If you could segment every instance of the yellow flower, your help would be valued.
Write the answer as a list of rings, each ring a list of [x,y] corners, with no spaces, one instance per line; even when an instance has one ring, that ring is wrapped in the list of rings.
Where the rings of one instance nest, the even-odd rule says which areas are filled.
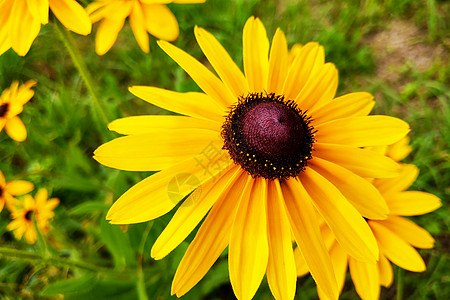
[[[47,24],[49,17],[49,8],[60,22],[68,29],[79,34],[86,35],[90,33],[92,25],[87,14],[82,6],[74,0],[12,0],[4,0],[0,2],[0,24],[3,24],[0,28],[0,55],[11,48],[18,54],[22,56],[27,54],[33,42],[39,33],[41,24]]]
[[[13,197],[18,196],[26,194],[33,190],[34,188],[33,184],[27,181],[17,180],[6,182],[3,174],[0,170],[0,212],[2,211],[5,205],[6,205],[8,209],[12,210],[17,203],[18,200]]]
[[[97,0],[92,3],[86,9],[90,16],[92,24],[102,20],[98,29],[96,37],[96,54],[102,55],[109,51],[115,42],[119,32],[124,25],[126,18],[129,17],[131,27],[137,42],[140,47],[145,53],[149,53],[149,41],[147,33],[152,35],[159,39],[170,41],[175,40],[179,34],[179,28],[176,18],[168,8],[163,4],[174,3],[202,3],[207,0],[108,0]]]
[[[10,87],[4,90],[0,97],[0,133],[5,128],[6,132],[13,140],[21,142],[25,140],[27,136],[26,128],[21,120],[17,115],[21,113],[23,109],[23,105],[29,101],[34,96],[34,91],[30,89],[37,83],[33,80],[29,80],[24,84],[19,87],[18,81],[14,81]]]
[[[216,39],[203,28],[195,28],[196,40],[220,79],[192,56],[165,41],[159,41],[159,46],[187,72],[204,92],[179,93],[154,87],[136,86],[129,88],[132,93],[150,103],[185,116],[139,116],[120,119],[110,123],[109,129],[125,135],[101,146],[94,152],[94,159],[107,166],[130,171],[162,170],[132,187],[113,204],[107,215],[112,224],[127,224],[143,222],[157,218],[172,210],[185,196],[190,195],[179,208],[152,248],[151,256],[160,260],[178,246],[207,215],[178,267],[172,287],[172,293],[181,296],[190,290],[207,272],[228,245],[229,277],[237,299],[253,298],[265,273],[272,292],[276,299],[294,299],[296,285],[296,273],[291,234],[300,248],[316,282],[330,298],[338,298],[338,289],[327,250],[321,236],[314,206],[328,223],[347,252],[360,260],[372,262],[378,258],[377,243],[363,216],[378,219],[386,218],[388,209],[383,198],[363,177],[395,177],[400,169],[396,162],[378,153],[359,147],[393,144],[409,132],[408,124],[398,119],[385,116],[367,116],[374,104],[369,93],[353,93],[334,99],[338,81],[337,70],[333,64],[324,62],[324,49],[316,43],[309,43],[302,47],[293,61],[289,63],[287,42],[282,31],[277,29],[270,48],[264,25],[252,16],[246,23],[243,33],[244,74]]]
[[[380,257],[377,263],[362,262],[348,255],[336,240],[328,225],[322,224],[322,233],[331,257],[340,292],[344,286],[346,271],[348,265],[355,288],[360,297],[367,300],[378,299],[380,292],[380,285],[388,287],[393,283],[393,272],[391,262],[404,269],[415,272],[421,272],[425,270],[425,263],[418,252],[413,248],[431,249],[435,241],[428,232],[403,216],[412,216],[424,214],[435,210],[441,206],[441,202],[439,198],[431,194],[419,191],[405,191],[416,179],[419,172],[415,165],[403,164],[401,173],[398,177],[392,178],[374,179],[373,184],[380,192],[386,201],[390,211],[387,220],[366,220],[377,241],[380,251]],[[404,154],[409,152],[408,139],[404,139],[385,150],[386,154],[402,159]],[[300,252],[296,249],[295,254],[298,275],[301,276],[307,273],[308,269]],[[320,299],[329,299],[319,288],[318,292]]]
[[[54,214],[53,209],[59,204],[59,200],[55,198],[48,199],[48,193],[46,189],[40,189],[36,194],[34,199],[31,195],[25,195],[22,204],[19,208],[15,208],[12,212],[13,221],[7,226],[7,230],[14,231],[15,238],[20,239],[24,237],[29,244],[33,244],[36,242],[37,236],[36,230],[33,221],[33,214],[35,219],[37,227],[41,234],[47,233],[49,228],[49,219],[53,218]]]

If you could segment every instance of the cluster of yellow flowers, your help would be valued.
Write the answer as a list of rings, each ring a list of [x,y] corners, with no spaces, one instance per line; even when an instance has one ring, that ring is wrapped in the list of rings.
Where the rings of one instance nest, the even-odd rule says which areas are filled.
[[[426,231],[404,217],[424,214],[441,207],[440,199],[428,193],[407,190],[419,173],[415,166],[399,163],[410,151],[407,123],[396,118],[369,114],[375,104],[371,95],[362,91],[335,98],[339,73],[333,63],[325,63],[324,48],[315,42],[296,46],[289,50],[284,33],[278,29],[270,43],[264,26],[258,18],[250,17],[243,29],[243,73],[213,35],[202,28],[195,27],[195,38],[216,74],[190,55],[168,42],[179,35],[176,19],[163,3],[199,3],[205,1],[96,0],[84,10],[74,0],[24,1],[7,0],[0,3],[6,26],[0,28],[0,50],[11,47],[20,55],[26,55],[41,25],[48,23],[48,6],[65,27],[80,34],[89,34],[92,24],[101,20],[96,37],[96,52],[101,56],[111,48],[127,17],[139,45],[144,52],[149,52],[147,32],[159,38],[158,45],[191,76],[203,92],[180,93],[155,87],[132,86],[130,92],[148,102],[178,114],[167,116],[138,116],[119,119],[109,124],[109,129],[124,135],[100,146],[93,157],[104,166],[131,171],[160,171],[132,187],[113,204],[107,215],[112,224],[133,224],[155,219],[167,213],[184,200],[152,248],[151,256],[159,260],[169,254],[203,221],[179,265],[172,286],[172,294],[182,296],[199,282],[227,247],[230,281],[237,299],[252,299],[265,275],[275,299],[294,299],[297,277],[309,272],[316,282],[320,299],[337,299],[342,289],[348,265],[356,290],[362,299],[379,299],[380,285],[388,287],[393,281],[391,262],[407,270],[419,272],[425,270],[425,264],[415,248],[432,248],[434,240]],[[12,210],[14,221],[8,226],[19,238],[24,234],[28,242],[35,242],[31,212],[40,231],[45,232],[58,199],[47,200],[46,190],[40,190],[35,197],[25,196],[21,208]],[[20,87],[15,83],[2,94],[0,102],[0,124],[14,140],[23,141],[26,137],[26,130],[17,115],[32,95],[33,80]],[[13,196],[28,193],[33,187],[29,183],[14,181],[6,183],[0,178],[0,201],[9,208],[15,207]],[[197,184],[179,186],[176,193],[166,192],[172,180],[181,173],[191,174]],[[27,40],[13,38],[22,28],[27,28]],[[191,193],[199,187],[202,193]]]

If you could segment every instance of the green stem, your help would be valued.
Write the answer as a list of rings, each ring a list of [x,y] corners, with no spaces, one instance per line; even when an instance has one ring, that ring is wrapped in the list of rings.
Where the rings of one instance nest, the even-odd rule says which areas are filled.
[[[56,21],[55,26],[56,30],[69,53],[73,62],[86,86],[88,92],[92,98],[94,107],[100,117],[102,129],[106,128],[106,127],[109,122],[105,110],[100,101],[93,82],[92,76],[87,68],[85,63],[70,33],[60,22]]]
[[[101,267],[80,261],[74,261],[70,259],[57,257],[43,257],[42,255],[35,253],[21,250],[6,248],[0,248],[0,256],[9,259],[17,259],[21,260],[34,262],[39,261],[47,265],[63,266],[74,267],[106,275],[111,275],[119,277],[125,277],[123,276],[131,277],[135,277],[135,272],[125,270],[121,271],[117,271],[112,269]]]
[[[139,249],[138,267],[137,274],[138,278],[136,287],[138,292],[138,296],[140,300],[148,300],[148,297],[146,292],[144,274],[142,266],[143,264],[143,255],[145,244],[146,241],[151,228],[152,228],[153,222],[148,222],[148,223],[143,233],[140,244]]]
[[[402,300],[403,296],[403,273],[401,268],[399,266],[397,273],[397,289],[396,300]]]

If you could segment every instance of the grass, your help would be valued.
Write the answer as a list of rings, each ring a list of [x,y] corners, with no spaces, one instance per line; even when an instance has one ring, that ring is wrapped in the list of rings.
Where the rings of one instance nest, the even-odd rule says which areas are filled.
[[[54,299],[65,293],[65,299],[113,299],[154,298],[170,299],[170,285],[177,266],[191,239],[192,235],[167,257],[160,261],[149,259],[150,248],[170,218],[171,213],[150,223],[114,227],[105,221],[105,215],[112,202],[132,185],[149,174],[120,171],[103,167],[92,159],[92,152],[99,145],[117,135],[107,132],[80,75],[59,37],[55,25],[50,24],[43,27],[27,57],[19,57],[12,50],[0,56],[0,88],[5,89],[14,80],[36,79],[35,96],[20,115],[28,130],[28,139],[22,143],[13,142],[4,132],[0,133],[0,168],[8,180],[25,179],[50,190],[51,195],[61,200],[49,234],[45,236],[46,256],[41,255],[44,244],[29,245],[14,238],[5,228],[11,218],[5,209],[0,215],[0,248],[17,249],[14,255],[5,255],[0,261],[0,299]],[[435,249],[420,251],[428,265],[427,272],[417,274],[395,268],[396,279],[391,289],[382,288],[381,299],[450,299],[448,270],[449,246],[449,214],[446,206],[449,198],[450,166],[449,154],[450,144],[450,68],[447,62],[450,44],[448,35],[450,3],[436,0],[312,1],[209,0],[203,5],[169,5],[179,21],[181,33],[175,44],[198,59],[205,60],[193,36],[193,25],[202,26],[215,35],[238,64],[242,67],[242,28],[248,17],[254,15],[261,18],[271,38],[278,26],[286,33],[289,46],[314,40],[324,45],[327,60],[336,64],[340,73],[339,95],[354,91],[368,91],[376,95],[375,113],[396,116],[410,122],[413,153],[405,160],[420,167],[420,176],[411,189],[431,192],[443,199],[443,207],[430,214],[413,218],[436,238]],[[169,113],[133,97],[127,90],[130,85],[150,85],[180,91],[199,90],[193,81],[157,46],[154,38],[150,38],[151,54],[144,54],[138,47],[127,24],[115,45],[106,55],[99,57],[94,53],[94,35],[83,37],[71,34],[93,78],[102,106],[109,122],[122,116]],[[234,299],[229,283],[226,256],[222,256],[205,277],[184,299]],[[298,280],[297,299],[313,299],[317,297],[313,280],[306,276]],[[357,299],[349,276],[340,299]],[[265,280],[254,299],[271,299],[270,291]],[[389,34],[389,42],[402,41],[401,48],[391,44],[378,44],[383,34]],[[415,30],[409,34],[403,27]]]

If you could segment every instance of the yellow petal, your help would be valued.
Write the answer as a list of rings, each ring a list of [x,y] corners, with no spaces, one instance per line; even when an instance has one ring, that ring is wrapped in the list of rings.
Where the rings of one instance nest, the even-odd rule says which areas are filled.
[[[191,157],[196,156],[205,160],[205,156],[222,155],[224,150],[222,150],[222,141],[219,134],[215,131],[200,129],[159,129],[155,128],[144,134],[133,135],[117,138],[100,146],[94,153],[94,159],[106,166],[113,168],[130,171],[154,171],[164,169]]]
[[[97,30],[97,33],[95,39],[95,50],[98,55],[103,55],[108,52],[115,42],[117,38],[118,34],[124,25],[125,19],[110,19],[106,18],[102,20]]]
[[[269,69],[267,87],[267,93],[274,93],[278,95],[282,93],[283,84],[285,82],[288,70],[288,52],[287,41],[285,36],[283,32],[278,28],[275,33],[272,43],[270,51],[269,60]]]
[[[388,219],[384,220],[382,224],[387,228],[400,237],[408,243],[415,247],[420,248],[429,249],[433,248],[434,244],[434,240],[432,236],[424,229],[413,222],[405,218],[397,216],[390,216]]]
[[[160,235],[154,244],[151,250],[151,256],[155,259],[161,259],[164,257],[179,245],[192,231],[202,219],[214,204],[225,196],[229,187],[233,185],[236,180],[242,172],[239,166],[233,165],[223,171],[223,175],[218,179],[213,178],[204,184],[186,199],[174,215],[171,220]]]
[[[34,185],[30,182],[22,180],[16,180],[14,181],[10,181],[6,183],[5,188],[8,192],[9,193],[14,196],[22,195],[26,194],[30,192],[34,189]],[[1,182],[0,185],[1,187]]]
[[[174,41],[178,37],[179,33],[179,29],[177,19],[173,14],[165,5],[159,4],[149,4],[141,3],[144,16],[145,27],[149,33],[159,39],[170,41]]]
[[[263,92],[267,90],[267,82],[269,67],[268,57],[269,51],[269,42],[265,28],[259,18],[250,17],[245,24],[243,32],[243,62],[245,74],[247,79],[249,88],[251,92]]]
[[[336,98],[328,103],[321,106],[314,106],[308,111],[308,115],[312,116],[316,125],[320,124],[336,119],[351,117],[364,116],[368,115],[372,109],[375,103],[371,94],[364,92],[358,92],[356,93],[352,93]]]
[[[38,209],[44,206],[48,198],[48,191],[44,188],[40,188],[42,189],[39,189],[35,196],[35,201],[38,208]]]
[[[173,112],[212,121],[219,122],[221,125],[224,121],[224,117],[225,113],[224,108],[219,105],[210,97],[202,93],[193,92],[185,93],[180,93],[154,87],[144,86],[134,86],[129,88],[129,91],[138,97],[152,104]]]
[[[26,83],[22,84],[19,88],[15,99],[14,100],[15,103],[19,105],[23,105],[27,103],[33,96],[34,95],[34,91],[30,89],[37,83],[35,80],[28,80]]]
[[[219,76],[232,93],[235,99],[239,97],[244,96],[248,93],[248,85],[246,79],[241,71],[220,43],[216,40],[214,36],[202,28],[195,27],[194,31],[198,43],[203,52]]]
[[[188,73],[201,89],[225,109],[237,101],[229,90],[216,76],[197,60],[182,50],[165,41],[158,41],[158,45],[179,65]]]
[[[217,131],[219,133],[221,127],[220,123],[210,121],[191,117],[180,116],[162,115],[152,115],[150,116],[135,116],[118,119],[108,124],[108,129],[124,135],[132,135],[150,133],[157,129],[167,130],[168,129],[178,129],[182,128],[187,129],[203,129]]]
[[[405,122],[397,118],[386,116],[364,116],[360,117],[352,117],[333,120],[313,127],[317,130],[316,137],[318,142],[325,143],[350,145],[358,147],[385,145],[387,145],[394,143],[404,137],[409,131],[409,125]]]
[[[287,77],[283,87],[283,93],[287,99],[295,99],[298,95],[300,91],[304,88],[307,81],[324,64],[324,52],[323,47],[319,46],[319,43],[311,42],[300,48],[299,52],[289,68]]]
[[[47,24],[48,22],[49,1],[50,0],[27,0],[28,9],[35,19],[36,19],[42,24]]]
[[[332,268],[332,264],[327,250],[320,233],[318,221],[312,204],[312,200],[301,183],[295,179],[291,179],[282,184],[282,190],[285,201],[286,207],[292,230],[299,248],[312,276],[316,282],[329,298],[334,299],[338,299],[338,292],[335,275]]]
[[[373,182],[374,186],[384,195],[391,193],[400,192],[405,190],[410,187],[417,177],[419,173],[419,169],[414,165],[410,164],[406,165],[407,164],[401,164],[401,172],[398,176],[394,178],[384,179],[378,179]]]
[[[386,201],[390,210],[390,213],[396,215],[411,216],[425,214],[435,210],[441,206],[441,200],[437,197],[435,195],[424,192],[418,191],[407,191],[399,193],[391,194],[385,196]]]
[[[309,195],[313,199],[313,203],[325,220],[335,235],[340,244],[348,254],[361,261],[375,262],[378,258],[378,250],[377,243],[369,227],[366,222],[358,212],[342,195],[336,187],[319,174],[310,168],[307,168],[299,177]]]
[[[425,264],[419,253],[411,246],[393,232],[383,225],[383,221],[375,221],[369,220],[369,224],[379,244],[380,250],[386,257],[395,264],[404,269],[415,272],[421,272],[426,270]]]
[[[390,287],[393,281],[393,272],[392,265],[382,253],[380,253],[380,257],[379,260],[378,265],[380,284],[385,287]]]
[[[267,180],[259,177],[249,182],[244,193],[251,189],[250,195],[241,198],[236,214],[231,233],[229,249],[229,257],[228,261],[230,280],[234,293],[238,299],[252,299],[258,288],[264,276],[267,267],[269,252],[267,232],[267,218],[266,214],[267,196]]]
[[[240,197],[249,197],[249,188],[244,196],[245,187],[252,178],[245,172],[242,171],[237,181],[230,187],[228,192],[218,201],[214,205],[198,231],[194,239],[190,244],[177,269],[172,285],[172,289],[171,293],[180,297],[186,293],[201,280],[217,259],[229,243],[230,234]]]
[[[5,178],[2,172],[1,171],[0,169],[0,187],[2,187],[2,189],[5,185]]]
[[[338,165],[318,158],[314,158],[308,162],[308,166],[310,167],[324,177],[336,187],[338,188],[343,195],[360,213],[363,216],[370,219],[386,219],[389,211],[388,207],[384,199],[377,189],[365,179]]]
[[[349,260],[349,268],[352,279],[356,290],[361,299],[374,300],[378,300],[380,292],[380,286],[379,273],[377,265],[375,262],[371,263],[358,261],[350,257]]]
[[[92,23],[95,23],[99,21],[104,18],[115,20],[115,21],[124,20],[130,15],[135,2],[136,1],[95,1],[87,6],[86,11],[88,13]]]
[[[37,36],[40,30],[40,22],[33,18],[33,16],[29,13],[26,1],[14,1],[11,12],[10,23],[10,38],[12,46],[15,52],[21,56],[23,56],[27,54],[34,40]]]
[[[267,210],[268,233],[269,251],[269,259],[267,269],[267,278],[269,286],[275,299],[294,299],[296,288],[296,265],[294,257],[291,236],[291,229],[288,217],[285,209],[284,200],[280,187],[273,181],[269,181],[268,187]]]
[[[70,30],[74,32],[82,35],[86,35],[90,34],[92,26],[91,21],[83,7],[80,4],[73,0],[49,0],[50,8],[54,14],[63,25]]]
[[[410,154],[412,150],[412,148],[409,144],[409,138],[407,135],[406,137],[395,143],[389,146],[386,152],[386,155],[390,157],[396,161],[400,161]]]
[[[329,251],[331,260],[333,264],[333,268],[336,276],[336,280],[338,285],[339,294],[341,293],[345,283],[345,279],[347,271],[347,267],[348,255],[339,244],[335,241],[331,247]],[[324,299],[328,299],[322,290],[318,287],[317,289],[319,297],[319,299],[323,300]]]
[[[25,126],[19,117],[18,118],[17,116],[10,119],[6,122],[5,129],[8,135],[14,140],[20,142],[26,140],[27,136],[27,132]]]
[[[336,164],[348,169],[359,176],[369,178],[377,178],[394,177],[399,175],[400,167],[398,164],[391,159],[373,151],[342,145],[315,143],[314,148],[313,156],[318,157]]]
[[[145,22],[143,11],[142,12],[141,6],[138,2],[134,2],[134,5],[132,11],[130,15],[130,24],[135,37],[138,44],[144,53],[149,53],[149,40],[148,36],[144,22]]]
[[[302,90],[300,91],[295,100],[299,105],[303,111],[308,111],[316,106],[320,107],[320,106],[328,103],[334,98],[336,91],[338,83],[338,72],[335,66],[331,63],[327,63],[316,72],[314,76],[311,76],[307,82]]]
[[[223,170],[231,164],[231,160],[218,157],[210,160],[205,158],[194,157],[172,167],[163,170],[143,180],[135,185],[122,195],[113,205],[108,212],[107,217],[114,224],[128,224],[144,222],[157,218],[168,212],[182,199],[191,192],[198,186],[204,183],[211,178],[217,176]],[[178,182],[182,179],[181,186]]]

